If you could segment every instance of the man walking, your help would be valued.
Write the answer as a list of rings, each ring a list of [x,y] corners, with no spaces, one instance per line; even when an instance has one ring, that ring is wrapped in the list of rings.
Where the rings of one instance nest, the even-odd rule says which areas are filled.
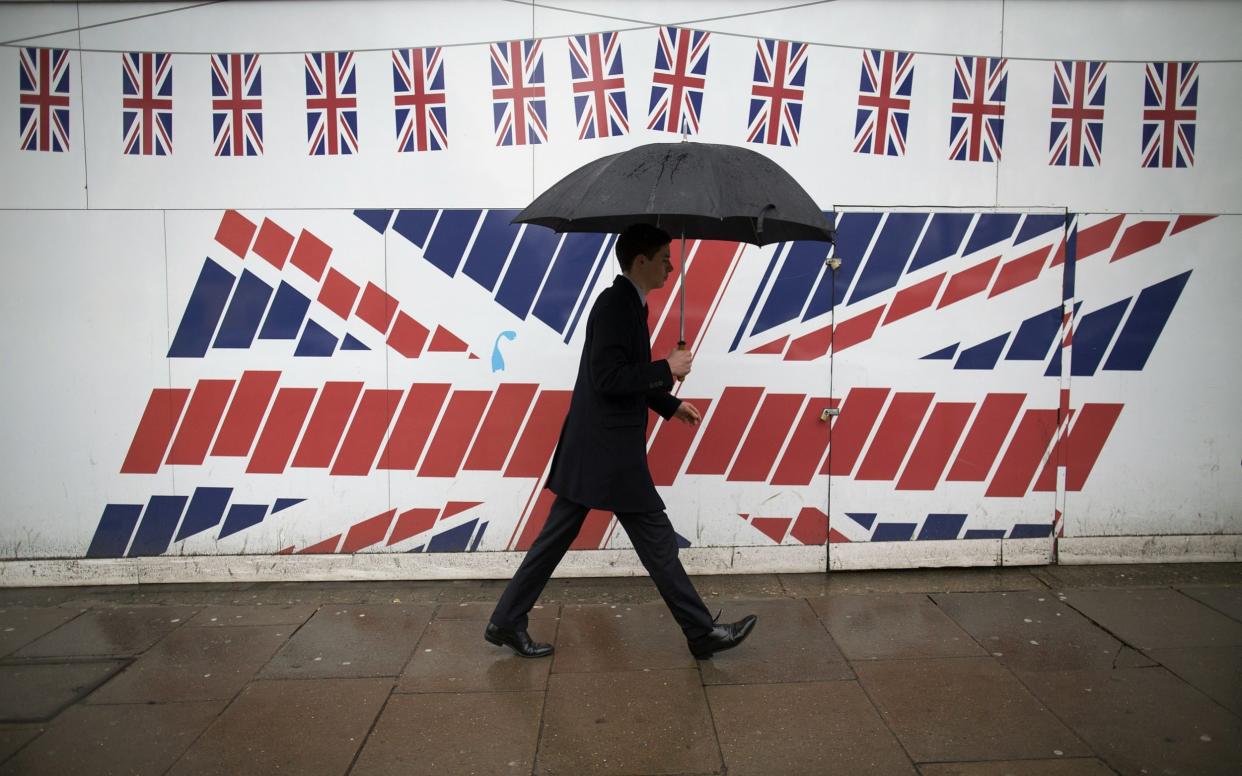
[[[528,614],[592,508],[615,512],[669,609],[683,631],[691,651],[699,660],[742,643],[758,620],[752,614],[735,623],[716,624],[680,563],[674,532],[652,480],[646,458],[647,410],[694,425],[702,419],[696,407],[671,395],[674,379],[690,373],[694,356],[687,350],[675,350],[664,360],[652,362],[645,295],[664,284],[673,269],[669,251],[670,235],[653,226],[637,223],[621,233],[615,248],[623,274],[599,295],[589,315],[579,369],[569,409],[552,462],[547,487],[557,495],[544,526],[499,600],[484,634],[487,642],[510,647],[523,658],[551,655],[552,645],[534,642],[527,632]]]

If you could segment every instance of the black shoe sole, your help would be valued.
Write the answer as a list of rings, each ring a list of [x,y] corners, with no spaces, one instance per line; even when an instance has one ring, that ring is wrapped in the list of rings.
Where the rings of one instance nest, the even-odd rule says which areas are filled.
[[[495,638],[485,633],[484,639],[488,642],[497,646],[506,646],[513,650],[514,654],[523,658],[533,659],[552,656],[553,650],[543,654],[525,654],[515,647],[501,639]]]

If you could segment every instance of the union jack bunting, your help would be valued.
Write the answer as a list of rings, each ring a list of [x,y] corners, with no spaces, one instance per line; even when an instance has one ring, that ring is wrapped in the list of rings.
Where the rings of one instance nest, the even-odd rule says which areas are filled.
[[[804,43],[764,39],[757,42],[752,91],[749,113],[748,142],[787,146],[798,145],[809,47]]]
[[[69,149],[69,105],[70,69],[67,49],[23,48],[20,53],[19,72],[19,110],[20,146],[22,150],[64,152]]]
[[[357,93],[354,56],[353,52],[308,53],[305,57],[307,107],[307,126],[310,155],[335,155],[357,153],[359,146],[357,135]]]
[[[951,106],[950,149],[949,155],[951,160],[996,162],[1001,159],[1007,80],[1007,58],[957,57],[954,72],[953,99]]]
[[[569,58],[579,139],[591,139],[628,134],[628,122],[623,65],[618,33],[614,32],[569,37]]]
[[[263,153],[262,92],[259,54],[218,54],[211,57],[212,79],[212,98],[213,144],[215,156],[257,156]]]
[[[122,54],[122,108],[124,153],[128,155],[169,155],[172,151],[172,88],[172,56],[167,53],[140,52]]]
[[[906,151],[906,136],[910,112],[913,77],[913,53],[905,52],[868,50],[863,52],[856,123],[854,152],[881,155],[904,156]]]
[[[659,28],[647,129],[688,134],[698,134],[707,71],[710,33],[668,26]]]
[[[538,40],[500,42],[491,44],[491,58],[493,113],[497,146],[542,144],[548,141],[542,50],[542,41]]]
[[[1170,62],[1166,63],[1149,63],[1146,68],[1142,138],[1143,167],[1173,168],[1193,166],[1197,110],[1198,63],[1192,62],[1182,63]]]
[[[1053,90],[1050,139],[1050,166],[1097,166],[1101,163],[1106,79],[1104,62],[1070,61],[1059,61],[1054,64]]]
[[[447,116],[444,65],[441,47],[427,47],[392,51],[393,67],[395,118],[398,152],[441,150],[447,148]]]

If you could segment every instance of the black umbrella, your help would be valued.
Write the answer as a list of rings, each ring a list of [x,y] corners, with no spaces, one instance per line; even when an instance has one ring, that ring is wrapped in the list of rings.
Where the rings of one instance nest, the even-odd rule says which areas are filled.
[[[553,185],[513,219],[514,223],[538,224],[560,232],[595,232],[618,233],[637,221],[653,224],[682,239],[682,262],[685,262],[685,238],[744,242],[760,246],[782,241],[803,240],[834,242],[835,229],[832,221],[793,178],[776,163],[755,151],[731,145],[684,142],[647,144],[585,164]],[[682,341],[684,341],[684,309],[685,287],[683,266],[681,288]]]

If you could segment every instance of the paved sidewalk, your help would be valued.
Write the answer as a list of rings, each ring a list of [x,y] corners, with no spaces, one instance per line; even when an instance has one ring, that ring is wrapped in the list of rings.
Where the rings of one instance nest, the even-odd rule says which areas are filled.
[[[743,647],[696,663],[648,578],[553,580],[531,619],[531,635],[556,645],[553,659],[524,660],[482,641],[482,631],[503,581],[242,584],[0,590],[0,775],[213,774],[377,775],[382,774],[871,774],[1083,776],[1102,774],[1242,774],[1242,563],[865,572],[695,578],[696,586],[724,621],[757,612],[759,625]]]

